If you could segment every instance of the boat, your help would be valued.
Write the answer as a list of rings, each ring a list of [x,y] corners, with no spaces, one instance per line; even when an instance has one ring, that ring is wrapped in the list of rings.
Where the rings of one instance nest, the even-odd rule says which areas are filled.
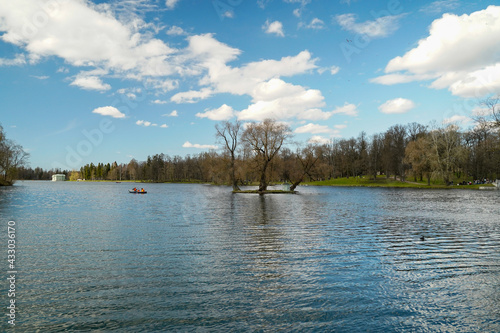
[[[133,190],[129,190],[129,193],[145,194],[148,192],[146,191],[141,191]]]

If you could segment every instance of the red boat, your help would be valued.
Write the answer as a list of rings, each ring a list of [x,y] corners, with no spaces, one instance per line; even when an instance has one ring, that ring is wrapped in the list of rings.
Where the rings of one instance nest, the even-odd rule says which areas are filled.
[[[144,190],[140,191],[142,190],[129,190],[129,193],[145,194],[148,192]]]

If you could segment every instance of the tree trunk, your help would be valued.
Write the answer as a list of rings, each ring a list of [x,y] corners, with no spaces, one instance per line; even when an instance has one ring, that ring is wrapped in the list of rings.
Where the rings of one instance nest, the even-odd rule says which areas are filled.
[[[303,177],[301,177],[298,181],[294,182],[290,187],[290,191],[294,191],[297,186],[303,181]]]
[[[240,189],[238,185],[238,180],[236,179],[235,172],[235,159],[234,154],[232,154],[231,159],[231,179],[233,191],[240,191]]]
[[[261,171],[261,174],[259,187],[258,191],[261,192],[263,192],[267,190],[267,184],[266,175],[267,167],[269,163],[269,160],[266,160]]]

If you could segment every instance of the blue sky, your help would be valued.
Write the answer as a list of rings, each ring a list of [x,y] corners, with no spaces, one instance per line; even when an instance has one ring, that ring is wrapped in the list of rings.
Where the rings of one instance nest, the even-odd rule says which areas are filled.
[[[78,169],[86,163],[109,162],[127,163],[133,158],[140,161],[156,153],[184,156],[217,147],[213,126],[223,120],[259,121],[270,118],[288,123],[294,131],[295,141],[324,143],[333,138],[350,138],[364,131],[369,135],[382,132],[393,125],[412,122],[446,124],[453,122],[466,128],[473,125],[471,117],[480,111],[479,101],[486,96],[500,93],[500,8],[487,1],[470,2],[454,0],[429,1],[305,0],[223,0],[206,1],[184,0],[148,1],[17,0],[0,2],[0,122],[9,137],[29,151],[31,167]]]

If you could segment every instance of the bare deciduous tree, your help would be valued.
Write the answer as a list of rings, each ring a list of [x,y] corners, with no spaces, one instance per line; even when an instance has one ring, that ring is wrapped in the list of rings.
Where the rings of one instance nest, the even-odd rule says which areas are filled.
[[[247,147],[253,151],[255,161],[260,174],[259,192],[262,192],[266,190],[268,185],[266,174],[269,164],[279,151],[283,145],[291,136],[291,130],[289,126],[285,124],[277,122],[271,119],[266,119],[261,123],[252,123],[247,127],[242,136],[242,141]]]
[[[230,154],[230,180],[234,191],[240,190],[238,186],[238,181],[235,170],[236,152],[238,145],[239,134],[241,129],[241,124],[238,120],[233,123],[225,121],[220,124],[215,125],[216,131],[216,137],[224,143],[226,151]]]

